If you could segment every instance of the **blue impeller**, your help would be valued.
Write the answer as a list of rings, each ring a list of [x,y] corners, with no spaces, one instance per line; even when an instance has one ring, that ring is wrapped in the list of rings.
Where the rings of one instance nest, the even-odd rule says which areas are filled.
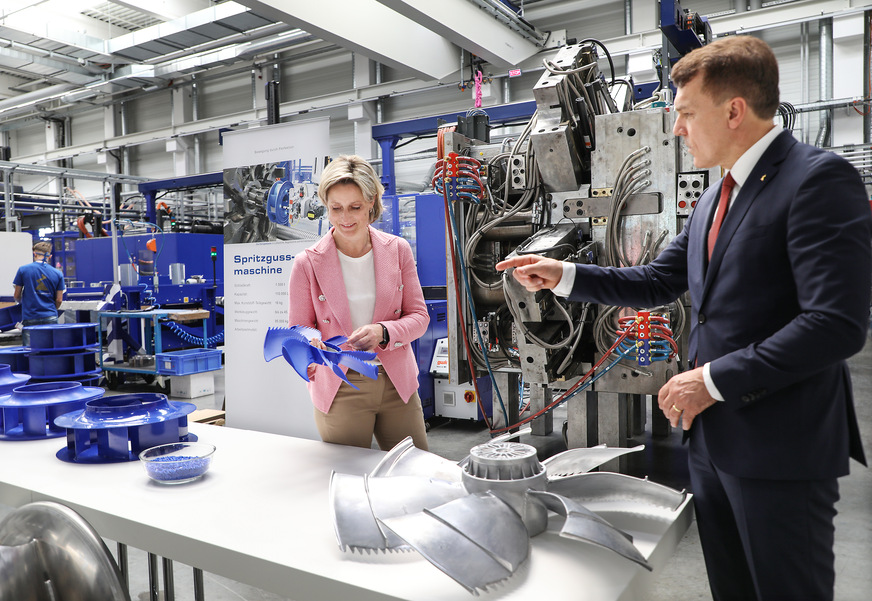
[[[375,353],[360,351],[343,351],[338,347],[348,339],[343,336],[338,336],[322,341],[329,350],[322,350],[310,344],[313,339],[321,340],[321,333],[316,329],[300,325],[287,328],[268,328],[264,343],[264,357],[267,362],[281,355],[304,380],[308,381],[307,368],[312,364],[328,366],[341,379],[356,389],[358,388],[350,383],[340,366],[345,366],[354,370],[371,379],[377,379],[378,367],[368,361],[376,357]]]

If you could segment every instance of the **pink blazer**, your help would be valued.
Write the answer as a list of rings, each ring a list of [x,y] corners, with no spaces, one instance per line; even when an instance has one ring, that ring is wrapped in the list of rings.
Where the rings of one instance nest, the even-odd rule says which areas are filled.
[[[429,319],[410,244],[402,238],[382,232],[370,227],[376,282],[376,300],[372,323],[383,323],[388,330],[390,342],[385,349],[375,349],[387,375],[405,402],[418,390],[417,366],[410,343],[425,334]],[[341,270],[338,253],[332,234],[328,232],[321,240],[295,257],[292,267],[289,284],[289,325],[305,325],[319,329],[324,340],[338,335],[347,336],[353,331],[346,289]],[[318,366],[315,375],[308,386],[313,404],[318,410],[327,413],[342,381],[325,366]]]

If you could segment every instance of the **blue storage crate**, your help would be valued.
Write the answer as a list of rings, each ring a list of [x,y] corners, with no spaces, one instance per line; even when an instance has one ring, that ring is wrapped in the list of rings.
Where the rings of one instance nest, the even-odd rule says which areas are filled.
[[[160,353],[156,354],[157,373],[164,375],[185,375],[221,369],[221,359],[222,351],[218,349],[208,349],[202,348]]]

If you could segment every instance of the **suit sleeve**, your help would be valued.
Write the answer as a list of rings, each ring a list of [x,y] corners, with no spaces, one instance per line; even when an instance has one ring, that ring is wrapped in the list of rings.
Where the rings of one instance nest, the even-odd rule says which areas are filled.
[[[385,350],[397,348],[401,345],[406,345],[419,338],[426,332],[429,322],[429,318],[412,251],[408,242],[399,237],[398,246],[399,267],[401,272],[402,289],[398,291],[400,298],[399,316],[396,320],[381,321],[388,330],[390,341]]]
[[[573,301],[588,302],[617,306],[653,307],[673,302],[688,289],[687,270],[687,244],[690,219],[685,227],[651,263],[634,267],[605,267],[581,264],[576,265],[576,276],[572,292],[568,298]]]
[[[827,152],[813,158],[805,171],[795,177],[802,178],[787,213],[786,238],[786,267],[792,276],[796,308],[785,307],[782,315],[773,314],[773,319],[783,319],[784,323],[759,341],[729,353],[711,362],[712,379],[727,401],[735,400],[747,390],[764,391],[752,400],[757,403],[771,393],[801,381],[849,357],[863,348],[867,334],[872,274],[872,215],[862,182],[851,164]],[[752,303],[746,311],[755,311]]]

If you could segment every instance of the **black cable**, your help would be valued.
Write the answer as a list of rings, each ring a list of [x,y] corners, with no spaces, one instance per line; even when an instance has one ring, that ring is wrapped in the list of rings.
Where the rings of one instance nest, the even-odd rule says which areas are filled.
[[[599,46],[604,52],[609,64],[611,73],[611,81],[614,82],[615,80],[615,70],[613,61],[611,56],[608,50],[604,44],[598,40],[592,38],[588,38],[581,41],[580,44],[591,43]]]

